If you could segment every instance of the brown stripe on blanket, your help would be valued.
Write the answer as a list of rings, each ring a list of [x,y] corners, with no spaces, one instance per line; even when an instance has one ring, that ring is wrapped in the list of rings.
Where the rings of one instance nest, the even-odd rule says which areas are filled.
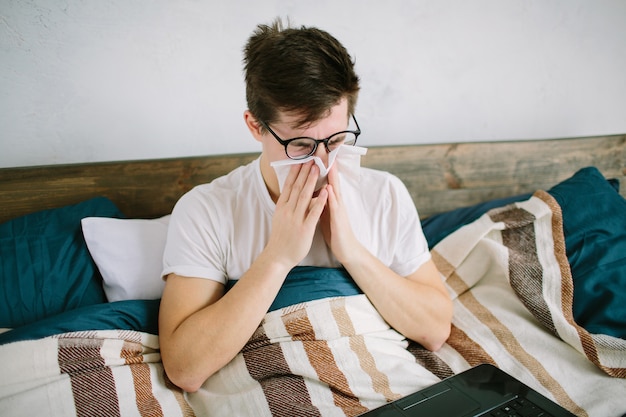
[[[158,401],[153,394],[150,367],[143,363],[142,345],[133,341],[125,340],[122,349],[120,353],[120,357],[125,360],[125,364],[129,366],[133,380],[137,409],[142,416],[163,416],[163,411]]]
[[[123,339],[125,341],[142,345],[143,339],[142,341],[141,333],[133,330],[117,330],[118,336],[119,339]]]
[[[550,209],[552,213],[552,235],[555,257],[558,263],[561,273],[561,311],[569,323],[574,324],[572,305],[573,305],[573,297],[574,291],[573,280],[569,263],[566,252],[566,247],[564,234],[562,213],[561,208],[557,201],[548,193],[542,190],[539,190],[532,195],[542,200]]]
[[[145,364],[131,364],[130,368],[133,379],[133,383],[135,392],[137,409],[142,416],[158,417],[163,416],[163,411],[158,401],[153,395],[152,384],[149,365]]]
[[[330,388],[333,398],[334,404],[342,409],[346,415],[354,415],[362,413],[367,410],[356,397],[350,388],[347,380],[344,374],[340,369],[328,344],[326,341],[316,340],[314,328],[306,315],[306,310],[302,310],[304,314],[297,314],[291,313],[283,317],[284,324],[287,331],[291,336],[293,340],[301,340],[310,364],[316,372],[320,381],[326,383]],[[344,320],[339,326],[345,331],[353,326]],[[331,305],[336,308],[336,303]],[[334,310],[332,314],[337,314]]]
[[[442,275],[445,279],[445,284],[455,293],[452,298],[455,298],[454,295],[458,296],[468,290],[469,286],[460,278],[456,272],[456,268],[451,264],[435,249],[431,250],[431,256],[437,268]]]
[[[315,370],[320,381],[326,383],[330,389],[333,397],[333,401],[336,406],[342,409],[347,416],[357,415],[369,410],[361,404],[350,388],[347,380],[344,374],[339,368],[331,350],[326,342],[318,341],[316,342],[303,342],[303,346],[305,350],[310,363]]]
[[[330,301],[330,306],[332,314],[338,327],[339,333],[341,337],[347,337],[352,336],[356,334],[355,328],[345,307],[345,298],[341,297],[339,298],[335,298]]]
[[[119,416],[120,412],[114,378],[110,368],[105,365],[104,358],[99,354],[103,343],[103,339],[80,339],[80,346],[76,340],[59,338],[58,343],[58,360],[60,371],[70,377],[75,407],[77,416],[91,416],[96,415]]]
[[[295,341],[315,341],[316,337],[311,323],[307,314],[306,309],[302,308],[283,314],[281,318],[291,339]]]
[[[448,338],[447,343],[449,345],[456,351],[463,356],[470,366],[475,366],[484,363],[496,364],[495,360],[477,343],[473,340],[462,330],[456,326],[452,324],[450,337]]]
[[[271,412],[273,416],[283,416],[287,417],[298,416],[308,416],[315,417],[320,416],[319,410],[312,403],[302,376],[292,374],[280,345],[270,343],[261,325],[249,343],[241,350],[249,375],[260,384]]]
[[[143,351],[143,347],[139,341],[124,339],[124,343],[122,348],[120,352],[120,358],[124,359],[126,365],[135,364],[139,364],[144,362]]]
[[[416,358],[416,362],[440,379],[443,379],[453,375],[454,373],[452,369],[438,356],[433,352],[426,349],[418,343],[408,339],[409,343],[407,350]]]
[[[542,200],[545,204],[549,206],[552,213],[552,234],[555,257],[558,263],[561,273],[561,312],[566,319],[570,324],[575,325],[572,308],[574,291],[573,280],[569,263],[566,252],[566,247],[564,234],[562,213],[561,208],[557,201],[547,192],[540,190],[534,193],[534,196]]]
[[[552,213],[552,230],[555,259],[556,257],[561,273],[561,313],[568,323],[576,328],[582,346],[586,356],[599,366],[597,359],[597,351],[592,338],[589,333],[575,323],[573,315],[573,295],[574,291],[573,280],[569,263],[566,252],[566,248],[563,227],[563,221],[561,208],[557,201],[547,192],[540,190],[534,193],[535,197],[540,198],[543,202],[549,206]],[[554,333],[558,338],[558,333]]]
[[[532,213],[517,207],[508,206],[505,210],[489,213],[493,223],[504,222],[507,228],[501,232],[503,243],[508,250],[509,258],[509,278],[512,289],[528,310],[546,327],[556,336],[557,332],[548,306],[543,295],[543,268],[539,260],[537,252],[535,228],[535,217]]]
[[[377,368],[376,363],[371,353],[367,348],[363,336],[357,336],[351,319],[345,307],[345,298],[341,297],[331,301],[331,310],[339,329],[341,337],[349,337],[350,344],[350,348],[356,353],[361,369],[370,376],[374,391],[382,395],[388,402],[401,397],[401,395],[393,392],[391,388],[388,376]]]

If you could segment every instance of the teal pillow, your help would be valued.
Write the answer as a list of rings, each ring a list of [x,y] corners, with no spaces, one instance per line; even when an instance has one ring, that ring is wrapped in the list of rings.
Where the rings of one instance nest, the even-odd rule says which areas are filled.
[[[158,334],[158,316],[160,304],[160,299],[154,300],[128,300],[90,305],[62,313],[0,334],[0,345],[17,341],[37,339],[57,334],[71,332],[93,330],[132,330],[154,334]]]
[[[532,196],[532,192],[508,197],[491,200],[470,206],[460,208],[430,216],[421,222],[422,229],[428,243],[429,249],[431,249],[447,236],[463,226],[473,222],[491,209],[526,200]]]
[[[605,334],[626,339],[626,201],[616,190],[616,181],[607,181],[595,167],[588,167],[577,172],[570,178],[556,185],[548,191],[557,201],[562,208],[565,240],[567,256],[570,264],[574,287],[573,314],[576,322],[592,334]]]
[[[15,328],[69,310],[106,301],[97,269],[89,253],[82,234],[81,219],[89,216],[112,217],[124,217],[118,208],[108,198],[99,197],[77,204],[33,213],[0,224],[0,328]]]
[[[288,274],[281,288],[269,310],[270,312],[285,307],[296,304],[330,297],[349,296],[362,294],[361,290],[354,281],[348,272],[343,268],[338,268],[307,266],[295,266]],[[237,283],[237,280],[229,280],[226,287],[227,292]]]

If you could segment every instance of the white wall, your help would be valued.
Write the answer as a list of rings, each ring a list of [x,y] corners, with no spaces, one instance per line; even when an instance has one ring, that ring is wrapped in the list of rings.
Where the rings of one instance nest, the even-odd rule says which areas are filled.
[[[0,0],[0,167],[259,151],[259,145],[250,137],[241,120],[245,105],[241,58],[242,47],[257,23],[268,23],[276,16],[290,16],[294,24],[317,25],[339,38],[356,59],[363,88],[356,114],[364,131],[360,145],[368,145],[544,138],[626,133],[626,0],[401,0],[231,1],[169,0]]]

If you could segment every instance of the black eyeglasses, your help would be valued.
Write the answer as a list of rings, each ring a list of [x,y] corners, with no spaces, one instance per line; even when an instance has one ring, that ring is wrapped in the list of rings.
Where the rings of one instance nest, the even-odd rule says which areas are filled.
[[[264,127],[272,134],[277,141],[285,147],[286,155],[291,159],[303,159],[314,154],[319,144],[323,143],[327,151],[330,152],[342,145],[355,145],[358,137],[361,133],[361,131],[354,115],[352,117],[356,126],[356,130],[347,130],[336,133],[324,139],[316,139],[308,137],[300,137],[284,140],[279,137],[265,122],[261,122]]]

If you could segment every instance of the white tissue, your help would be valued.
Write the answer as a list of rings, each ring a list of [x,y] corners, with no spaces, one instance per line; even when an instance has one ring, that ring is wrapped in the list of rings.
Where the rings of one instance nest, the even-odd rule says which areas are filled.
[[[327,184],[327,176],[329,171],[336,161],[338,164],[338,172],[342,177],[355,180],[359,178],[360,162],[361,156],[367,153],[367,148],[349,145],[341,145],[340,147],[330,152],[328,156],[328,166],[325,166],[320,158],[316,156],[310,156],[300,160],[286,159],[272,162],[271,165],[276,172],[281,192],[292,165],[305,163],[313,159],[319,168],[320,174],[316,185],[315,192]]]

